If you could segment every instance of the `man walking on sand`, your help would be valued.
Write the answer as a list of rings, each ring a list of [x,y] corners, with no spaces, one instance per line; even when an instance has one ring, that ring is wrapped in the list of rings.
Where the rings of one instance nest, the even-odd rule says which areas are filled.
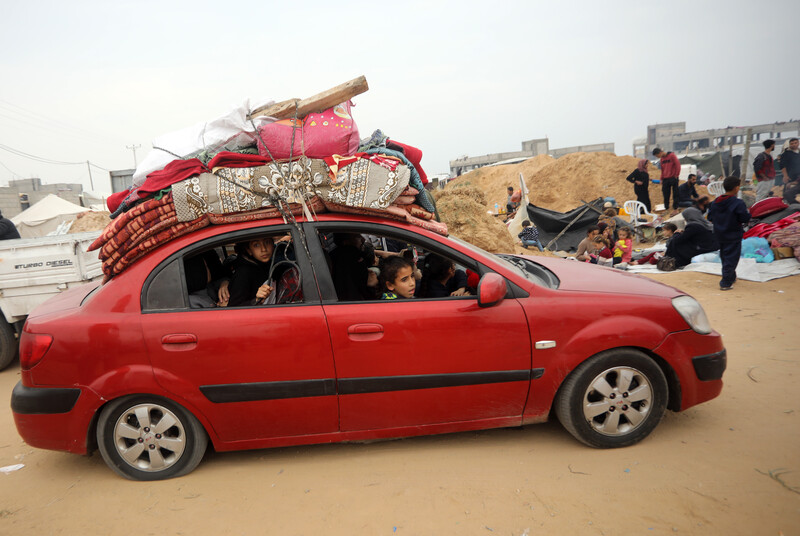
[[[671,196],[673,200],[673,209],[677,209],[679,201],[678,185],[681,168],[681,165],[676,155],[672,152],[666,152],[656,146],[652,153],[656,157],[660,159],[662,192],[664,200],[664,206],[665,210],[669,209],[670,200]]]
[[[774,149],[775,143],[772,139],[763,141],[764,151],[757,155],[753,163],[753,168],[758,181],[755,202],[758,202],[768,197],[774,185],[776,172],[775,171],[773,158],[771,154]]]

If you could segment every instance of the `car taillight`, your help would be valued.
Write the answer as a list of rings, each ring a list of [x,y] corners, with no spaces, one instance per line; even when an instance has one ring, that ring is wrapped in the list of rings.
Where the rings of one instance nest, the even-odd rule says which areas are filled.
[[[20,340],[20,364],[22,369],[30,369],[39,363],[49,349],[53,341],[53,336],[46,334],[36,334],[23,331]]]

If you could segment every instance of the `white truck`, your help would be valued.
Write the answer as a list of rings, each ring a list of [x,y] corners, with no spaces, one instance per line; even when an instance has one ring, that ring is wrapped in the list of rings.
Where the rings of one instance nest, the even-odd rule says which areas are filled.
[[[87,252],[87,248],[100,234],[100,230],[87,232],[25,239],[0,240],[0,338],[0,371],[8,366],[18,354],[18,336],[29,313],[37,306],[49,298],[67,289],[102,278],[101,264],[97,251]]]

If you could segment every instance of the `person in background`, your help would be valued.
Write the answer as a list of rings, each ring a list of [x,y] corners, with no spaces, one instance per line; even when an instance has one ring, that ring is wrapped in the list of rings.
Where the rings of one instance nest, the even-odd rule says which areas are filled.
[[[613,255],[613,265],[622,265],[627,266],[631,261],[633,250],[631,231],[627,228],[621,228],[618,232],[619,238],[615,244]]]
[[[603,247],[603,243],[598,243],[594,240],[600,233],[599,226],[594,225],[587,227],[587,236],[579,243],[575,257],[579,261],[588,262],[592,262],[594,256],[594,262],[596,262],[596,253]]]
[[[800,140],[794,136],[786,142],[779,157],[784,187],[784,200],[789,204],[796,203],[796,197],[800,192]],[[776,177],[776,185],[778,183]]]
[[[679,198],[678,202],[678,206],[684,208],[693,206],[699,197],[695,187],[697,180],[696,174],[690,174],[685,183],[680,185],[678,189]]]
[[[695,200],[694,205],[701,213],[705,216],[708,210],[711,201],[709,196],[702,196]]]
[[[674,235],[667,245],[666,256],[673,257],[678,268],[688,265],[694,256],[719,250],[719,244],[710,227],[709,223],[705,219],[699,209],[692,206],[681,212],[687,224],[682,232],[674,232]]]
[[[720,283],[720,290],[730,290],[736,279],[736,270],[741,254],[743,232],[743,225],[749,222],[751,216],[744,202],[737,197],[740,186],[740,180],[736,177],[727,177],[723,182],[725,194],[715,199],[709,210],[708,218],[713,224],[714,234],[720,244],[720,257],[722,265],[722,276]]]
[[[645,159],[640,159],[637,165],[637,169],[632,172],[625,180],[634,184],[634,191],[638,201],[643,203],[647,211],[651,212],[651,203],[649,195],[649,184],[650,180],[648,170],[649,160]]]
[[[774,185],[776,175],[773,158],[771,154],[774,149],[775,143],[772,139],[763,141],[764,151],[757,155],[753,163],[754,172],[758,181],[755,202],[758,202],[768,197]]]
[[[2,216],[2,212],[0,212],[0,240],[15,239],[21,238],[19,233],[16,227],[12,221]]]
[[[507,201],[506,208],[509,215],[515,213],[520,204],[521,195],[514,191],[514,188],[511,186],[507,186]]]
[[[652,153],[656,157],[660,159],[662,192],[664,199],[664,204],[665,210],[669,209],[670,199],[672,196],[673,209],[678,209],[678,185],[681,168],[681,165],[676,155],[672,152],[666,152],[656,146]]]
[[[545,251],[540,241],[538,229],[528,220],[524,220],[522,224],[522,230],[518,235],[518,236],[523,247],[528,248],[528,246],[536,246],[541,251]]]

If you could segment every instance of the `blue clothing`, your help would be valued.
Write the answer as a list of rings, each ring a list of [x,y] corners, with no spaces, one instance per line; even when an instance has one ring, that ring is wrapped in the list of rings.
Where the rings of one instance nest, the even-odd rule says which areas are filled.
[[[744,202],[736,197],[732,196],[726,194],[716,199],[710,206],[708,216],[708,220],[712,222],[715,236],[719,242],[726,242],[741,241],[743,237],[744,231],[742,226],[750,221],[751,217]]]
[[[393,292],[389,291],[382,293],[381,300],[392,300],[399,299],[399,297]]]
[[[741,255],[742,245],[741,239],[734,241],[720,241],[720,258],[722,265],[722,277],[720,284],[720,288],[729,287],[736,281],[736,269]]]

